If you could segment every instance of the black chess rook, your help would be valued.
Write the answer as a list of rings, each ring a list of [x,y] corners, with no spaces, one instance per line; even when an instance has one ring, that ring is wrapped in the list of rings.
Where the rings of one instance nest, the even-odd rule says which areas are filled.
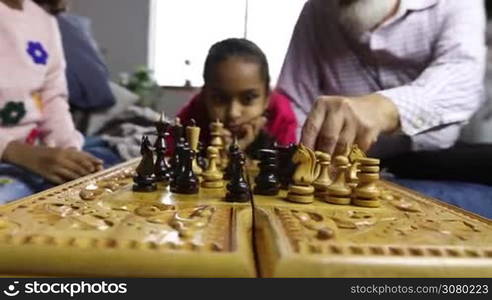
[[[279,179],[277,175],[277,169],[278,165],[277,156],[277,151],[270,149],[261,149],[259,152],[259,156],[260,160],[259,167],[260,170],[258,175],[255,179],[255,186],[254,193],[256,194],[272,196],[277,195],[279,191],[280,185]]]

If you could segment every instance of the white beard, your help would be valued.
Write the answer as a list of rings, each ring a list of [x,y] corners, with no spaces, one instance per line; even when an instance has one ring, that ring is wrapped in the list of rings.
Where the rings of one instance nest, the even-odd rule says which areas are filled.
[[[395,6],[399,0],[356,0],[352,3],[347,5],[339,5],[339,21],[343,28],[351,34],[355,36],[359,36],[363,33],[375,29],[384,19],[388,17],[395,8]]]

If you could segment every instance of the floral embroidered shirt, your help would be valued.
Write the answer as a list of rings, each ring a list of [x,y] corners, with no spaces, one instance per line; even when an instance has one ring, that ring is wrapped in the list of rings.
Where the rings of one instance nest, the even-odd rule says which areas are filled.
[[[65,62],[61,43],[61,39],[55,18],[50,15],[30,0],[24,0],[22,10],[12,9],[0,1],[0,160],[7,145],[13,141],[20,141],[28,143],[39,143],[49,146],[66,148],[71,147],[80,148],[84,138],[75,128],[69,110],[67,99],[67,90],[65,74]]]

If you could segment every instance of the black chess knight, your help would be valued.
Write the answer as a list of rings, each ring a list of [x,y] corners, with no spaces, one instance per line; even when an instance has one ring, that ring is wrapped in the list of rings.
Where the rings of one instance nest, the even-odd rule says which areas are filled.
[[[156,186],[154,182],[154,169],[153,152],[151,148],[150,142],[147,136],[143,136],[141,144],[141,152],[142,158],[139,164],[136,169],[137,174],[134,178],[133,190],[136,191],[148,192],[156,190]]]
[[[279,180],[277,174],[277,168],[278,164],[277,159],[277,151],[269,149],[261,149],[259,152],[259,156],[260,160],[259,167],[260,170],[258,175],[255,179],[255,186],[254,193],[256,194],[273,196],[278,194],[280,185]]]

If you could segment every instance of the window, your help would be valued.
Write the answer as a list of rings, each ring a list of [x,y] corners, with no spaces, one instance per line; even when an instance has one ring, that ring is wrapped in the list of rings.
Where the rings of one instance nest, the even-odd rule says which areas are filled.
[[[188,85],[198,87],[203,84],[202,73],[204,61],[209,48],[214,43],[230,37],[243,37],[252,40],[264,51],[269,61],[272,83],[275,84],[280,71],[297,18],[306,0],[154,0],[153,9],[153,26],[152,64],[158,84],[165,86],[183,86]]]

